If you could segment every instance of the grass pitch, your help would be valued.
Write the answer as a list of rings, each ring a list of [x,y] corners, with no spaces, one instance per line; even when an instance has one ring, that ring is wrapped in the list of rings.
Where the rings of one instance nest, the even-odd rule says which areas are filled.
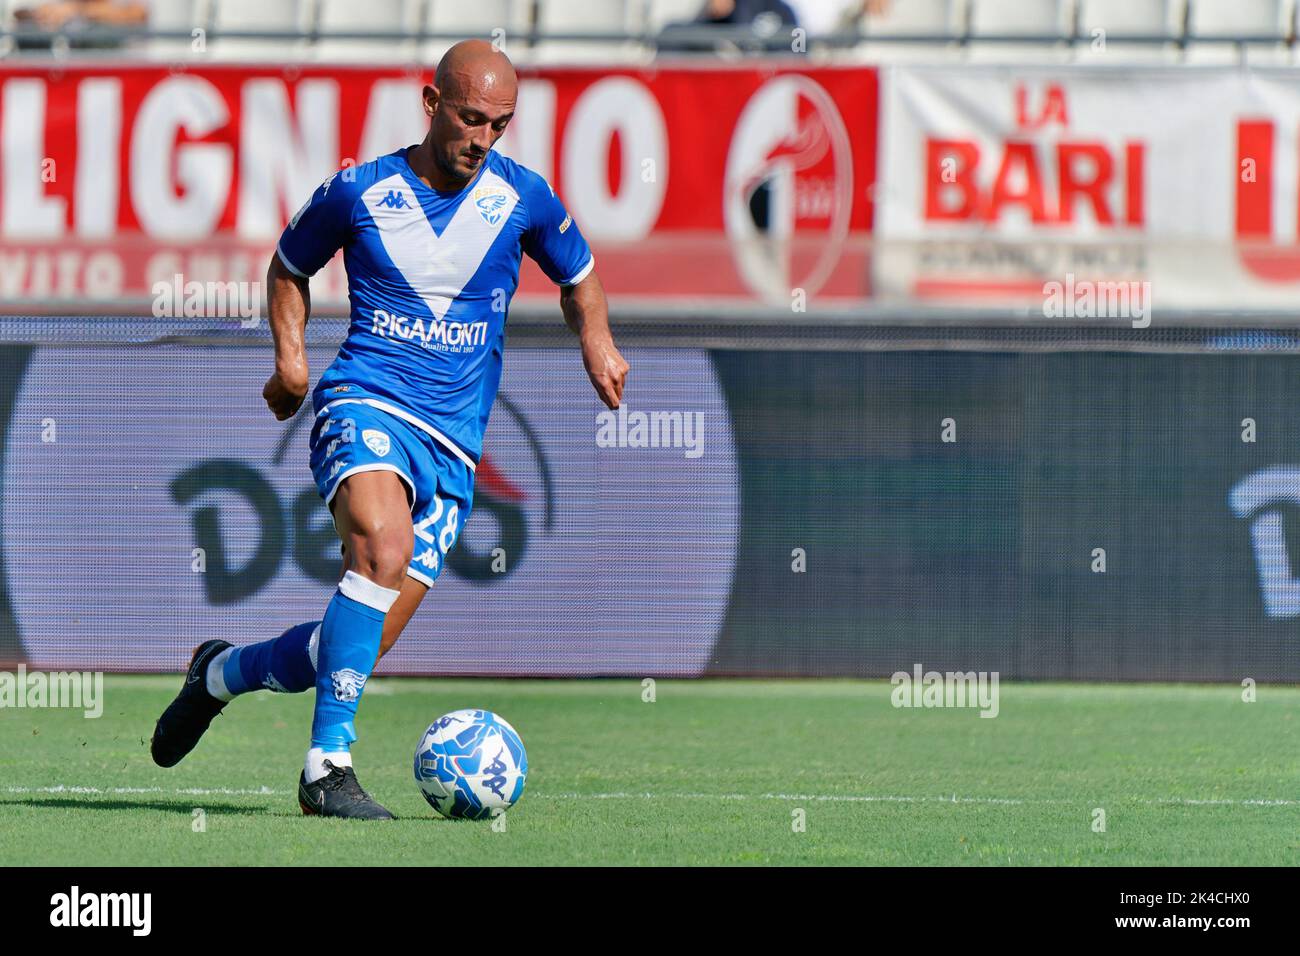
[[[311,716],[311,696],[258,693],[233,702],[186,761],[170,771],[153,766],[146,746],[155,718],[179,687],[179,677],[107,677],[104,711],[96,721],[69,710],[0,710],[0,865],[309,864],[477,865],[486,864],[865,864],[1300,865],[1300,689],[1264,686],[1252,704],[1233,686],[1002,684],[1000,716],[983,720],[975,710],[902,710],[891,707],[887,682],[807,681],[659,681],[654,703],[644,703],[640,681],[372,680],[359,715],[355,760],[362,784],[401,819],[391,823],[359,823],[303,818],[296,804],[296,784]],[[526,791],[501,826],[438,820],[416,791],[411,772],[413,749],[427,723],[443,712],[468,706],[497,710],[520,731],[532,765]],[[1095,832],[1096,808],[1105,810],[1105,832]]]

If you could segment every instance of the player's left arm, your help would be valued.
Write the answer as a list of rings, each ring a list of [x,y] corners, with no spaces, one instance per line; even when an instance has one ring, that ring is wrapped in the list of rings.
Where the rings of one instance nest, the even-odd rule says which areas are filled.
[[[599,397],[611,410],[619,407],[629,366],[615,345],[609,323],[608,306],[603,287],[594,269],[594,257],[577,224],[546,181],[534,173],[527,173],[520,184],[529,214],[529,224],[523,239],[523,250],[536,261],[547,276],[560,287],[561,308],[567,325],[579,337],[584,365]]]
[[[607,299],[597,273],[593,269],[578,283],[561,287],[561,308],[567,325],[579,338],[585,367],[591,381],[602,401],[611,409],[616,409],[621,402],[629,366],[615,345],[609,323]]]

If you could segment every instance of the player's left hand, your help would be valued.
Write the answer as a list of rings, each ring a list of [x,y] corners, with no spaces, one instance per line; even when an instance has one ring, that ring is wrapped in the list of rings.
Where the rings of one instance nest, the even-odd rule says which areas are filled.
[[[626,377],[630,367],[618,350],[611,337],[603,336],[598,338],[584,339],[582,343],[583,361],[591,381],[598,395],[608,408],[617,409],[621,403]]]

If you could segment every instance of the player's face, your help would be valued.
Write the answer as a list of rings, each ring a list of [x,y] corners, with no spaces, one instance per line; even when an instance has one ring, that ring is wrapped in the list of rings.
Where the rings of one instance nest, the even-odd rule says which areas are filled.
[[[515,110],[515,91],[512,83],[510,88],[482,89],[467,93],[449,92],[440,99],[432,117],[431,126],[435,157],[444,174],[456,181],[467,181],[477,174],[489,151],[504,132]]]

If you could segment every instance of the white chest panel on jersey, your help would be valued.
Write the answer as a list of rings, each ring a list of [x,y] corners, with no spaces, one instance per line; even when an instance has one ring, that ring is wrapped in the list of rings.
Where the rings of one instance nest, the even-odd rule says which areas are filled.
[[[409,184],[399,173],[377,182],[364,192],[363,201],[374,222],[386,253],[417,295],[422,299],[436,318],[442,319],[453,302],[476,272],[519,201],[519,196],[504,180],[490,171],[486,171],[460,204],[440,236],[436,234],[419,205]]]

